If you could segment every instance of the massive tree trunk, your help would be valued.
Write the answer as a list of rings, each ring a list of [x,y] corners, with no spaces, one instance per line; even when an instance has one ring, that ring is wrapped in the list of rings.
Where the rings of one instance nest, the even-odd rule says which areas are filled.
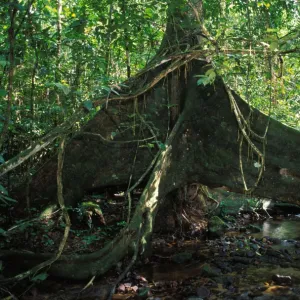
[[[159,53],[168,57],[156,57],[150,66],[127,83],[131,93],[125,91],[119,96],[111,96],[107,105],[75,136],[70,141],[65,152],[64,174],[63,180],[66,205],[75,205],[86,192],[90,192],[112,186],[127,186],[131,174],[133,183],[139,180],[146,171],[158,151],[161,151],[151,175],[147,175],[148,182],[132,219],[127,228],[107,246],[95,253],[81,256],[65,256],[53,265],[50,271],[54,275],[69,278],[83,279],[102,274],[131,251],[139,228],[143,224],[142,236],[146,246],[150,238],[156,214],[167,194],[187,183],[199,182],[210,187],[226,186],[232,190],[240,192],[244,189],[244,178],[249,186],[256,186],[260,166],[255,153],[252,160],[248,158],[248,146],[245,140],[242,146],[241,161],[239,156],[240,142],[239,126],[231,105],[227,88],[218,76],[213,84],[206,86],[197,86],[195,75],[204,74],[210,66],[197,53],[187,54],[177,54],[178,50],[182,51],[186,44],[197,40],[192,38],[194,23],[192,19],[189,33],[182,31],[181,27],[168,27],[166,36]],[[300,204],[300,162],[299,157],[300,133],[271,119],[266,139],[265,162],[263,176],[253,194],[264,197],[275,198],[293,203]],[[56,185],[55,181],[56,163],[54,158],[32,179],[32,199],[39,202],[41,198],[56,199]],[[239,97],[232,92],[241,113],[247,118],[251,109],[250,128],[259,135],[263,135],[268,122],[268,117],[256,110],[251,108]],[[262,151],[263,144],[252,135],[251,139],[254,145]],[[20,253],[5,253],[2,257],[20,256]],[[173,15],[175,20],[180,17],[177,10],[172,8]],[[241,175],[240,161],[243,162],[245,178]],[[177,43],[169,46],[175,35]],[[34,258],[39,261],[47,256],[43,255]],[[98,103],[105,104],[106,98]],[[33,255],[26,254],[30,260]],[[184,12],[185,18],[190,13]]]
[[[127,186],[130,175],[134,174],[132,182],[136,182],[146,170],[158,149],[148,147],[150,142],[155,146],[155,139],[164,144],[169,129],[181,114],[184,120],[172,146],[172,158],[168,170],[167,184],[175,189],[183,183],[200,182],[209,186],[226,186],[234,191],[242,192],[244,188],[240,169],[239,150],[239,128],[223,83],[219,78],[210,87],[197,86],[195,75],[203,74],[207,68],[205,63],[196,59],[171,73],[146,93],[130,101],[115,101],[109,104],[108,108],[99,112],[76,137],[72,138],[67,147],[64,168],[64,180],[65,198],[68,204],[73,204],[80,200],[84,193],[98,190],[112,186]],[[253,193],[258,196],[273,198],[295,203],[299,203],[300,163],[298,156],[300,141],[299,132],[271,119],[266,139],[265,169],[261,181]],[[39,172],[32,184],[33,198],[46,197],[53,199],[56,194],[55,171],[55,158]],[[242,155],[245,177],[249,186],[253,186],[257,180],[259,168],[254,165],[258,159],[254,154],[251,160],[248,156],[248,145],[244,141]],[[268,117],[253,108],[250,119],[251,129],[262,136],[268,123]],[[248,116],[251,108],[235,94],[236,102],[244,116]],[[264,146],[253,137],[254,144],[260,149]],[[135,140],[145,140],[141,142],[119,143],[117,141],[133,141]],[[171,63],[164,63],[159,69],[168,68]],[[148,140],[153,136],[148,127],[156,134],[156,138]],[[159,73],[156,68],[153,73]],[[110,139],[115,133],[114,140]],[[103,137],[109,140],[104,142]],[[136,162],[133,164],[136,155]]]

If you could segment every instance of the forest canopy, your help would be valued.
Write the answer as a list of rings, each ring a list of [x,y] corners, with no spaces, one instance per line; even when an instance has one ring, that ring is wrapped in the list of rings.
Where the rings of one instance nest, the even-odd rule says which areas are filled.
[[[14,1],[2,0],[0,7],[0,66],[1,70],[0,87],[0,101],[2,161],[7,159],[66,119],[82,106],[92,109],[92,102],[102,95],[118,94],[118,85],[139,71],[149,62],[158,49],[162,39],[166,24],[166,12],[168,5],[172,10],[172,1],[141,1],[137,0],[101,1],[84,0],[72,1],[52,1],[42,0]],[[207,39],[203,38],[201,48],[208,59],[233,89],[251,104],[268,114],[270,109],[272,117],[299,130],[299,55],[299,3],[293,0],[281,1],[260,1],[256,0],[238,1],[223,1],[203,1],[203,22],[209,33],[218,42],[219,52]],[[208,85],[210,79],[202,78],[199,83]],[[191,50],[187,44],[185,51]],[[195,32],[199,29],[195,23]],[[188,6],[181,9],[186,10]]]

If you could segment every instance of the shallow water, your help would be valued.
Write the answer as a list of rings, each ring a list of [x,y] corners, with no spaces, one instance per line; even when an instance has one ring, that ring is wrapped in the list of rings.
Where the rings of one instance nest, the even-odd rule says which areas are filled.
[[[267,236],[284,240],[290,240],[288,239],[296,240],[300,240],[300,217],[299,220],[287,220],[279,221],[271,219],[266,220],[263,224],[262,227],[262,231],[259,233],[254,235],[258,238],[262,237]]]

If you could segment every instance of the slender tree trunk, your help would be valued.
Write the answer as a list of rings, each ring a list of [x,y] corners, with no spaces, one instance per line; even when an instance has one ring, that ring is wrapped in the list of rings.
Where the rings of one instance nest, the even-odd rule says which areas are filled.
[[[57,0],[57,57],[56,64],[55,77],[55,81],[56,83],[60,83],[60,69],[61,65],[60,63],[61,59],[61,55],[62,33],[62,22],[61,18],[62,8],[62,0]],[[59,92],[57,90],[56,95],[56,105],[60,107],[61,105],[61,101]],[[55,119],[56,127],[60,122],[60,114],[58,111],[56,114],[56,121]]]
[[[8,31],[9,51],[9,56],[8,79],[8,85],[7,106],[5,119],[0,138],[0,149],[2,148],[6,138],[8,131],[9,124],[11,119],[11,108],[13,100],[13,85],[14,75],[15,43],[15,19],[17,12],[16,2],[13,3],[16,5],[11,5],[10,12],[10,27]]]
[[[107,44],[105,56],[105,69],[104,74],[108,77],[110,76],[110,72],[111,56],[111,25],[112,21],[113,5],[113,1],[110,5],[109,10],[109,15],[107,27]]]
[[[123,22],[124,28],[125,46],[126,63],[127,73],[127,78],[130,78],[131,76],[131,71],[130,58],[129,41],[130,37],[128,33],[127,27],[126,12],[126,0],[122,0],[122,8]]]

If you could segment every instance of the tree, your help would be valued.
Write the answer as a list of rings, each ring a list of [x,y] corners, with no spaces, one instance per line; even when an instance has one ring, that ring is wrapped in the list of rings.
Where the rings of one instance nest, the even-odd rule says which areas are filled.
[[[93,106],[101,106],[101,110],[69,142],[66,148],[63,175],[64,197],[67,205],[75,205],[86,192],[117,185],[126,186],[130,183],[127,194],[137,185],[147,181],[138,205],[126,228],[109,244],[95,253],[85,255],[63,256],[51,266],[50,273],[63,278],[84,279],[104,273],[141,243],[142,247],[141,254],[147,256],[156,214],[170,193],[186,184],[196,182],[212,187],[224,185],[234,191],[247,191],[259,196],[271,197],[299,204],[300,163],[297,155],[300,142],[300,132],[287,127],[252,108],[238,96],[218,74],[218,66],[211,61],[210,54],[225,51],[204,26],[201,2],[179,0],[169,4],[166,32],[159,50],[148,66],[134,77],[111,90],[107,96],[95,102]],[[32,200],[39,201],[40,196],[55,197],[56,193],[55,175],[56,171],[56,163],[53,159],[32,179]],[[45,260],[49,255],[25,254],[26,259]],[[53,139],[62,132],[70,130],[70,125],[62,125],[49,139]],[[3,258],[19,256],[24,254],[9,252],[2,255]],[[8,162],[1,167],[2,172],[9,169],[12,164]],[[14,160],[15,165],[25,158],[21,153],[20,157]],[[253,158],[248,159],[249,150]],[[266,52],[272,54],[272,49]]]

